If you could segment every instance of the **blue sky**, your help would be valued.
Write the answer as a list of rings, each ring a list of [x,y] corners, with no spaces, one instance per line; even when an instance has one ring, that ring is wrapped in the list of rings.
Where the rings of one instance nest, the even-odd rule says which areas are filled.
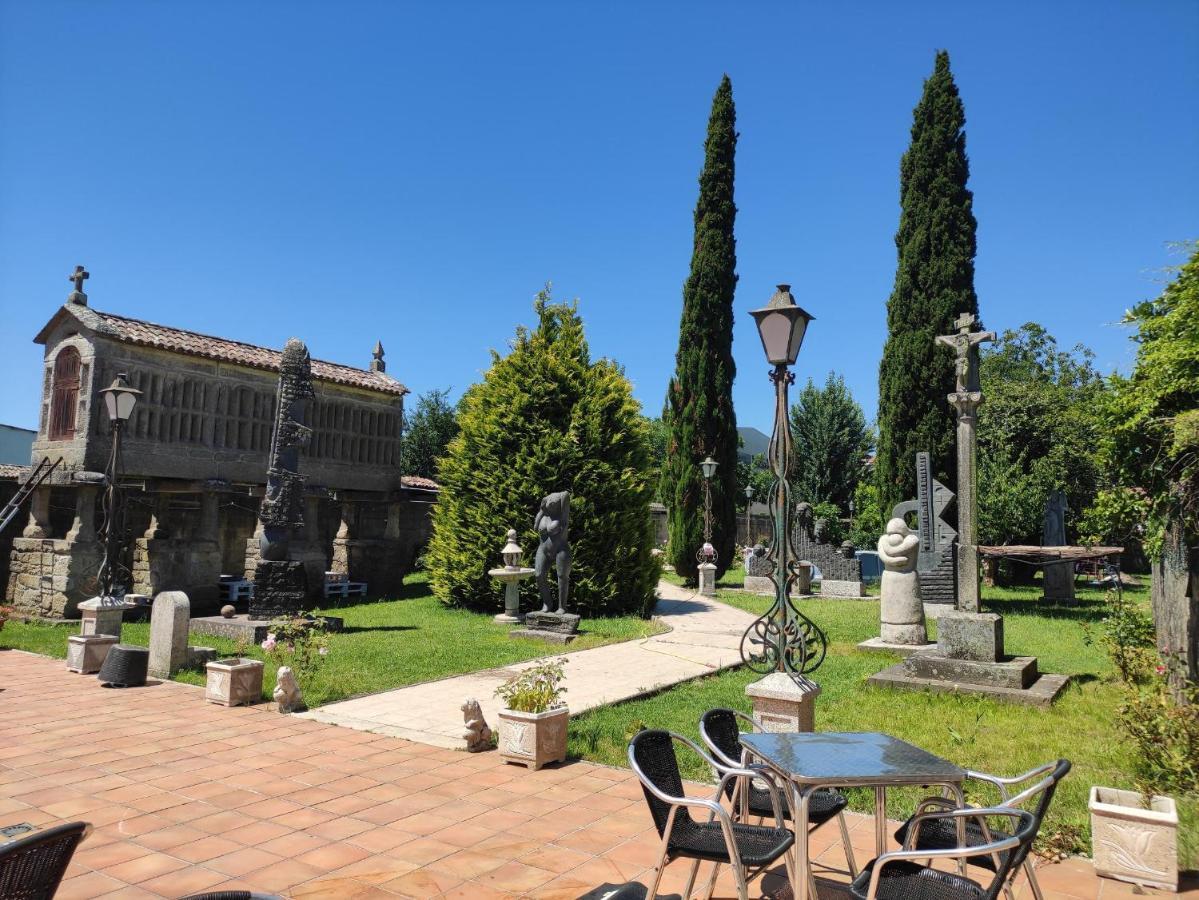
[[[912,111],[938,48],[948,48],[965,105],[979,239],[976,282],[984,323],[995,330],[1039,320],[1064,344],[1088,343],[1104,370],[1129,366],[1133,349],[1118,321],[1125,307],[1159,292],[1162,268],[1180,261],[1166,243],[1199,236],[1199,117],[1199,5],[1191,0],[1112,3],[528,3],[4,2],[0,4],[0,375],[0,423],[35,425],[41,349],[29,341],[70,291],[66,275],[80,262],[93,274],[85,288],[96,308],[272,346],[296,334],[321,358],[365,366],[376,338],[385,344],[389,371],[415,390],[468,387],[531,314],[532,295],[548,280],[559,298],[579,298],[593,351],[623,363],[647,412],[658,414],[674,359],[707,115],[722,72],[731,74],[738,113],[736,403],[739,423],[769,430],[773,395],[749,311],[784,280],[815,317],[797,367],[800,379],[838,370],[873,417],[887,300],[894,274],[899,159],[908,142]]]

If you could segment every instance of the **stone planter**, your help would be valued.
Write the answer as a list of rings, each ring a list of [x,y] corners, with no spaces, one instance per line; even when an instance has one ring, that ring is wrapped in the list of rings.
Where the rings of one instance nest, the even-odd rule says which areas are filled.
[[[499,736],[498,747],[502,758],[507,762],[523,764],[535,770],[550,762],[561,762],[566,760],[567,732],[570,711],[564,706],[541,713],[520,712],[504,708],[499,713]]]
[[[244,658],[229,658],[206,663],[207,679],[205,695],[206,700],[226,706],[249,705],[260,702],[262,689],[264,665],[262,661]]]
[[[1094,867],[1098,875],[1176,892],[1178,881],[1177,846],[1178,817],[1174,798],[1154,795],[1148,808],[1144,807],[1142,795],[1135,791],[1092,786],[1089,801],[1091,820]]]

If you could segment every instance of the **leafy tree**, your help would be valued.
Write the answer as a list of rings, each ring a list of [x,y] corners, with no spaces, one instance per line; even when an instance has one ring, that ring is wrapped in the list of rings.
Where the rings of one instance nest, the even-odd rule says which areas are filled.
[[[965,114],[945,51],[940,51],[914,114],[910,146],[902,159],[900,169],[900,221],[896,238],[898,264],[893,290],[887,304],[888,335],[879,371],[879,436],[876,469],[881,507],[886,510],[915,495],[915,453],[929,451],[936,476],[946,484],[955,484],[954,415],[946,399],[954,384],[952,352],[934,343],[936,336],[950,333],[959,313],[979,313],[973,280],[976,238],[965,143]]]
[[[1039,324],[1027,323],[1017,330],[1006,330],[995,344],[983,347],[980,370],[984,400],[978,414],[979,540],[987,544],[1040,544],[1045,504],[1052,490],[1064,491],[1069,509],[1066,525],[1073,531],[1080,515],[1092,502],[1098,489],[1100,472],[1095,448],[1098,442],[1098,413],[1104,388],[1103,380],[1093,367],[1093,353],[1081,345],[1068,352],[1059,350],[1055,339]]]
[[[745,503],[745,492],[747,485],[751,490],[750,501],[755,502],[767,502],[771,486],[773,482],[773,477],[764,454],[758,454],[747,460],[739,459],[737,465],[737,478],[738,494],[741,499],[740,508],[744,513]]]
[[[448,401],[449,391],[433,389],[419,396],[414,413],[408,420],[401,453],[401,469],[404,474],[436,479],[437,460],[443,455],[448,444],[458,432],[458,427],[455,407]]]
[[[849,531],[849,538],[856,548],[867,550],[875,549],[884,530],[886,522],[890,517],[890,509],[885,514],[879,503],[878,486],[870,479],[862,479],[858,484],[854,494],[854,510],[852,516],[852,524]]]
[[[508,529],[517,528],[527,564],[532,560],[538,538],[532,523],[542,497],[554,491],[570,491],[571,609],[585,616],[651,613],[658,569],[652,554],[652,528],[648,506],[652,493],[647,474],[650,455],[646,426],[622,369],[609,359],[592,361],[576,304],[551,304],[548,289],[538,295],[535,305],[538,323],[532,331],[519,327],[509,355],[494,354],[485,378],[467,391],[458,405],[460,432],[450,443],[438,469],[441,492],[433,514],[434,531],[426,560],[433,589],[444,603],[492,613],[503,608],[502,588],[486,571],[495,566]],[[536,586],[526,581],[521,597],[529,606],[536,601]]]
[[[654,492],[654,500],[661,502],[662,470],[666,460],[669,437],[669,431],[661,418],[643,417],[648,436],[650,451],[650,467],[647,474]]]
[[[1109,401],[1104,410],[1103,455],[1114,484],[1143,489],[1152,510],[1149,546],[1152,555],[1160,551],[1162,529],[1170,518],[1181,522],[1187,543],[1193,545],[1199,536],[1199,242],[1189,246],[1190,257],[1157,299],[1141,302],[1126,313],[1124,322],[1137,328],[1133,339],[1139,345],[1133,375],[1112,377]]]
[[[735,113],[730,79],[725,75],[713,99],[705,147],[705,163],[699,179],[700,192],[694,216],[694,246],[690,272],[683,289],[683,307],[675,374],[668,387],[663,416],[670,434],[660,493],[668,510],[669,559],[679,575],[692,584],[697,580],[696,550],[703,544],[704,486],[698,462],[709,454],[719,465],[711,484],[713,543],[717,551],[717,577],[732,563],[736,534],[738,436],[732,398],[735,365],[732,353],[733,302],[736,280],[734,179],[736,138]]]
[[[817,388],[810,378],[789,411],[793,445],[792,482],[797,497],[814,505],[829,501],[845,514],[864,469],[867,457],[873,445],[873,439],[860,406],[854,400],[842,377],[830,371],[823,388]]]

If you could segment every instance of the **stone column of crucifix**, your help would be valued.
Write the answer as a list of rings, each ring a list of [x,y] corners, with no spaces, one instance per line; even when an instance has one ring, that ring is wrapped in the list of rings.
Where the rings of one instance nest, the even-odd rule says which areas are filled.
[[[979,612],[979,565],[977,543],[976,451],[977,441],[977,410],[983,399],[978,371],[979,344],[995,340],[995,332],[971,331],[977,320],[972,313],[964,313],[953,323],[957,333],[935,337],[937,342],[951,347],[955,353],[955,390],[947,396],[957,413],[957,491],[959,544],[957,558],[958,584],[958,609],[965,612]]]

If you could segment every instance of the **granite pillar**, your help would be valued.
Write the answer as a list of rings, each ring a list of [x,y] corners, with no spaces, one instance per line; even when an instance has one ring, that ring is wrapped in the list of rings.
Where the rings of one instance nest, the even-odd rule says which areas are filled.
[[[50,538],[52,534],[50,519],[50,498],[51,490],[49,486],[43,486],[34,490],[31,496],[29,521],[22,533],[22,537],[26,538],[43,539]]]

